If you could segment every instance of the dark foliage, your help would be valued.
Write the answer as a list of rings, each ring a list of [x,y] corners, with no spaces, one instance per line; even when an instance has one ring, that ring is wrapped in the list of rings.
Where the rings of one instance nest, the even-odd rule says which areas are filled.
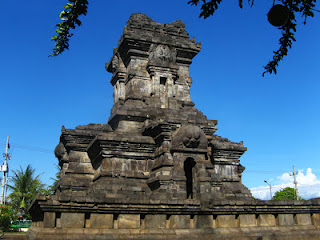
[[[277,73],[277,68],[280,61],[287,55],[289,48],[291,48],[294,41],[296,41],[294,37],[294,33],[296,32],[296,14],[301,13],[304,18],[304,23],[305,25],[308,17],[313,17],[315,12],[319,12],[318,10],[314,9],[316,5],[316,0],[279,0],[279,2],[289,10],[289,18],[285,25],[278,27],[278,29],[282,32],[282,36],[279,40],[280,48],[276,51],[274,51],[274,55],[272,60],[264,67],[265,71],[263,73],[263,77],[267,73]],[[203,17],[206,18],[212,15],[217,9],[222,0],[213,0],[209,1],[205,0],[190,0],[188,3],[192,5],[198,5],[201,1],[201,12],[199,17]],[[248,4],[252,7],[254,3],[254,0],[248,0]],[[239,0],[239,5],[241,9],[243,6],[243,0]],[[273,0],[273,5],[275,2]]]
[[[64,6],[64,10],[60,13],[60,19],[63,21],[55,25],[59,28],[55,31],[59,34],[56,36],[52,36],[51,40],[55,41],[55,48],[53,49],[53,53],[49,56],[56,56],[62,53],[65,49],[69,49],[69,38],[74,34],[70,33],[70,29],[75,29],[76,25],[81,26],[81,21],[79,20],[79,16],[88,14],[87,13],[88,1],[86,0],[68,0],[72,3],[68,3]]]
[[[305,25],[308,17],[313,17],[315,12],[320,12],[315,9],[316,5],[316,0],[277,0],[289,10],[289,18],[285,25],[278,27],[278,29],[283,33],[279,41],[280,46],[278,50],[274,52],[273,58],[264,68],[263,76],[267,73],[277,73],[277,68],[280,61],[288,54],[288,50],[292,47],[293,42],[295,41],[294,34],[296,31],[296,16],[299,12],[304,18],[304,23]],[[61,22],[56,25],[59,28],[55,31],[59,34],[51,38],[55,43],[55,47],[52,54],[49,56],[56,56],[62,53],[64,50],[69,49],[69,38],[73,35],[70,31],[70,29],[75,29],[76,25],[80,26],[81,24],[79,17],[87,14],[88,0],[70,0],[70,3],[68,3],[64,6],[64,10],[60,14]],[[196,5],[201,5],[201,11],[199,17],[203,17],[205,19],[213,15],[218,8],[222,1],[223,0],[189,0],[188,4],[198,6]],[[248,4],[252,7],[254,4],[254,0],[248,0]],[[239,7],[243,8],[243,0],[239,0]],[[275,4],[275,0],[273,0],[273,4]]]

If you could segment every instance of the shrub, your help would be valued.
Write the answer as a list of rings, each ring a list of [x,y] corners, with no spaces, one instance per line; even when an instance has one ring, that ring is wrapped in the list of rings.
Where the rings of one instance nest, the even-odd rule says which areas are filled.
[[[0,227],[1,227],[3,231],[8,231],[10,226],[11,222],[15,221],[17,218],[16,212],[15,211],[12,207],[11,205],[0,205]]]

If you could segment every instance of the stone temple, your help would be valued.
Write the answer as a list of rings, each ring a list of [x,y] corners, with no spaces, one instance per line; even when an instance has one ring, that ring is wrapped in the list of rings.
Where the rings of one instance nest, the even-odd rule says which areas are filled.
[[[250,192],[241,182],[241,175],[245,168],[240,163],[239,159],[246,150],[242,142],[236,143],[215,134],[217,130],[217,120],[208,120],[204,114],[195,108],[190,96],[191,79],[189,69],[192,60],[201,49],[201,44],[190,38],[182,21],[164,24],[157,23],[142,13],[133,13],[130,18],[106,68],[112,75],[111,81],[114,91],[114,104],[107,124],[91,124],[70,129],[62,128],[60,142],[55,150],[61,169],[61,180],[53,196],[37,196],[29,210],[33,218],[33,222],[28,234],[28,239],[192,239],[199,237],[206,239],[286,239],[290,236],[296,239],[320,239],[320,203],[316,201],[262,201],[254,200]]]

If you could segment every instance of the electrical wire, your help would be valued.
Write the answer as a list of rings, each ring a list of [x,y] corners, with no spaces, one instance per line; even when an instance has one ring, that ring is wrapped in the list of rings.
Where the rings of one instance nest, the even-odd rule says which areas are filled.
[[[53,154],[53,150],[45,148],[32,146],[23,145],[14,143],[11,143],[10,145],[15,148],[23,149],[26,150],[31,151],[35,151],[44,153],[48,153]]]

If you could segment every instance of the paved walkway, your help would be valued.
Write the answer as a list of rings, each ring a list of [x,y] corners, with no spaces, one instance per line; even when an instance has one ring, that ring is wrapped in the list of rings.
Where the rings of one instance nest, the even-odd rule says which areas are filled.
[[[15,233],[5,233],[3,237],[1,238],[0,239],[0,240],[4,239],[5,240],[27,240],[26,235],[27,234]]]

